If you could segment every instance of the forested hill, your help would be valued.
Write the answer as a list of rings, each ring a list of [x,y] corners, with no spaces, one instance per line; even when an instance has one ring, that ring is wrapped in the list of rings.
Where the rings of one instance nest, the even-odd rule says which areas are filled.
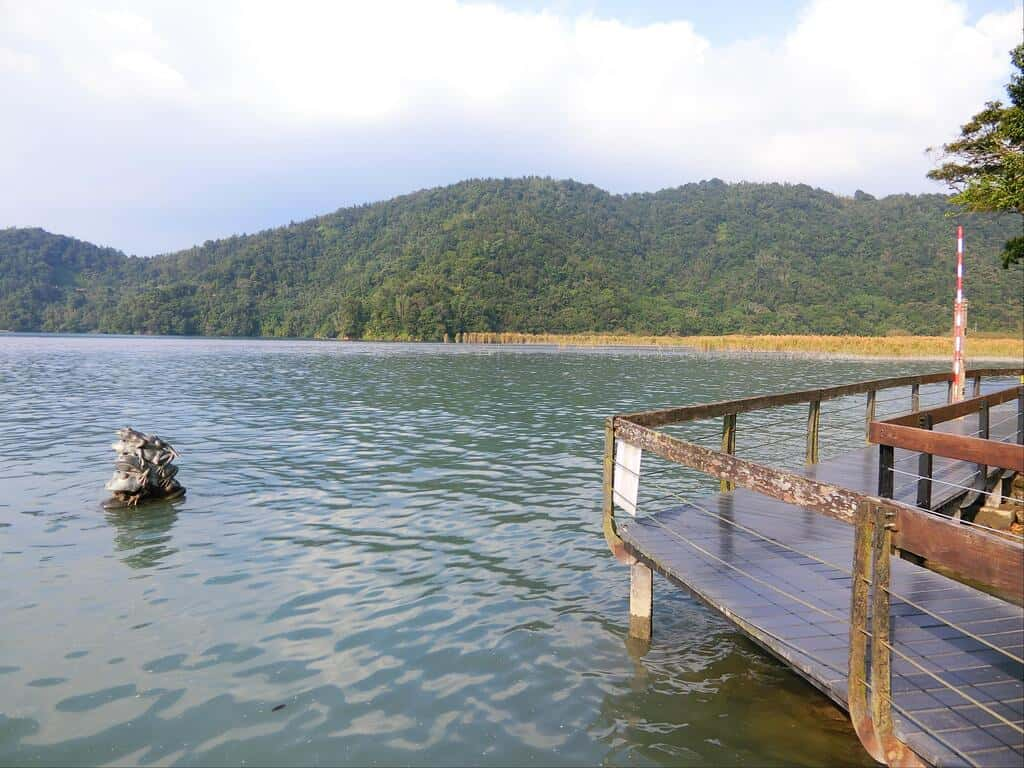
[[[649,194],[616,195],[576,182],[531,178],[510,180],[473,180],[354,208],[257,234],[233,237],[172,254],[141,259],[36,229],[0,229],[0,329],[136,333],[437,339],[463,331],[695,333],[945,333],[950,325],[954,262],[953,224],[944,195],[843,198],[803,185],[702,182]],[[997,256],[1004,240],[1019,232],[1019,220],[967,217],[969,321],[972,329],[1019,332],[1023,312],[1021,267],[1002,270]]]

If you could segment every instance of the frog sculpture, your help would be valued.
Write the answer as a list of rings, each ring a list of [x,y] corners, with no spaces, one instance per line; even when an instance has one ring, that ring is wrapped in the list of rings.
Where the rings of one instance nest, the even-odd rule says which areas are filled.
[[[179,455],[172,446],[155,435],[145,434],[129,427],[117,430],[118,442],[111,444],[117,455],[114,474],[104,488],[114,495],[103,505],[107,508],[135,507],[143,501],[161,500],[166,501],[180,498],[185,495],[185,490],[175,478],[179,468],[172,463]]]

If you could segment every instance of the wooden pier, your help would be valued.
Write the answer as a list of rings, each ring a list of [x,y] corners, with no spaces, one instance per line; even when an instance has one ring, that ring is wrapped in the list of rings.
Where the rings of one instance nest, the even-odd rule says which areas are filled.
[[[1024,386],[988,386],[1024,374],[1020,368],[971,371],[975,390],[969,400],[920,409],[920,387],[946,382],[948,374],[903,378],[612,417],[606,427],[604,529],[615,558],[631,567],[630,635],[651,638],[654,570],[688,590],[847,710],[864,747],[879,762],[894,765],[1024,766],[1024,549],[1019,538],[956,519],[962,505],[979,504],[985,494],[1004,495],[1011,475],[1024,470]],[[617,520],[616,470],[629,471],[616,458],[627,445],[720,480],[719,494],[681,499],[650,514]],[[736,453],[737,414],[808,403],[805,456],[810,463],[799,471],[786,471],[746,459]],[[821,404],[865,394],[864,443],[818,463]],[[723,420],[721,450],[667,435],[665,426],[710,418]],[[906,413],[876,420],[876,393],[909,390]]]

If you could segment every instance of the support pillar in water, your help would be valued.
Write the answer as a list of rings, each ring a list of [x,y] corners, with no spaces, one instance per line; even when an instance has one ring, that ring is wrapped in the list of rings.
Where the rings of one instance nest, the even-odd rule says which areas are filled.
[[[653,594],[653,574],[651,568],[640,562],[634,562],[630,567],[630,617],[629,636],[641,640],[650,640],[652,636]]]

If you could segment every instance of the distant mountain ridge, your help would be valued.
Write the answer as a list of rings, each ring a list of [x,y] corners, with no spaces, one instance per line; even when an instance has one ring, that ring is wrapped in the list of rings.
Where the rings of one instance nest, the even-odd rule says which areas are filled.
[[[613,195],[591,185],[535,177],[499,180],[472,180],[355,207],[256,234],[232,237],[154,258],[139,258],[39,229],[0,229],[0,327],[13,330],[260,336],[438,339],[464,331],[695,333],[945,333],[950,325],[954,256],[949,202],[943,195],[839,196],[803,185],[701,182],[653,193]],[[1021,268],[1002,270],[997,259],[1002,243],[1020,230],[1018,221],[976,215],[965,218],[968,245],[967,280],[971,327],[986,331],[1019,331],[1024,312]]]

